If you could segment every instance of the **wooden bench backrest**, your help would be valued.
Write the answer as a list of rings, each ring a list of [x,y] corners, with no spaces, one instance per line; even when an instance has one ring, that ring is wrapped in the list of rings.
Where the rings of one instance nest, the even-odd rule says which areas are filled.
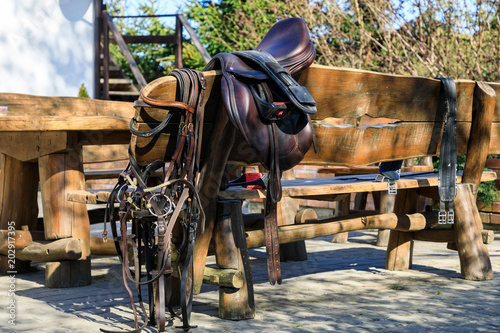
[[[422,156],[438,155],[444,122],[444,97],[440,81],[436,79],[376,73],[372,72],[319,66],[313,66],[300,77],[300,83],[306,86],[317,102],[318,111],[312,118],[315,124],[315,131],[320,148],[319,155],[310,150],[302,163],[307,164],[326,164],[360,166],[386,160],[403,159]],[[456,80],[457,98],[457,142],[458,154],[466,154],[473,118],[473,112],[484,112],[480,103],[474,102],[474,94],[493,93],[487,85],[477,85],[475,81],[463,80]],[[499,153],[499,128],[497,123],[490,141],[490,152]],[[497,107],[497,121],[500,121],[500,107]]]
[[[319,147],[318,155],[311,149],[306,155],[301,164],[360,166],[387,160],[402,159],[439,154],[440,143],[444,121],[444,98],[440,81],[435,79],[397,75],[391,75],[372,72],[313,65],[301,75],[299,83],[307,87],[317,103],[318,112],[312,117]],[[459,154],[467,154],[473,119],[480,128],[474,131],[481,134],[477,141],[489,141],[489,153],[500,153],[500,101],[496,101],[494,121],[492,125],[492,115],[485,114],[485,97],[494,103],[495,90],[500,92],[500,85],[496,84],[489,85],[467,80],[457,80],[457,145]],[[140,159],[147,161],[168,156],[175,140],[169,140],[169,135],[165,134],[152,140],[132,137],[132,151]],[[224,112],[219,102],[220,73],[212,71],[206,73],[207,82],[205,119],[206,123],[204,134],[208,140],[217,113]],[[176,83],[172,77],[164,77],[151,83],[145,92],[149,97],[173,101]],[[255,162],[251,151],[243,139],[238,138],[230,155],[230,162]],[[136,111],[136,117],[145,123],[139,126],[142,130],[151,128],[146,123],[157,123],[164,118],[164,110],[141,110]],[[484,123],[479,124],[474,117],[476,113]],[[175,132],[175,124],[169,129]],[[491,137],[488,127],[492,126]]]

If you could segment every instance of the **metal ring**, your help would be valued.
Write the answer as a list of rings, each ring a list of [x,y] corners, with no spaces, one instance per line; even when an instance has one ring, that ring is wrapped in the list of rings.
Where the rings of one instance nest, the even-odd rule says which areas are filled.
[[[120,193],[121,193],[123,188],[126,187],[128,188],[127,184],[125,184],[121,186],[117,194],[117,198],[119,203],[123,202],[123,200],[120,200]]]
[[[148,201],[148,204],[151,204],[151,200],[155,197],[157,197],[161,196],[166,198],[168,202],[168,210],[164,215],[163,213],[162,217],[165,217],[173,211],[173,207],[175,207],[174,203],[172,201],[168,196],[159,194],[155,194],[151,196]],[[152,208],[149,208],[149,211],[153,216],[158,217],[158,215],[153,212]],[[165,206],[162,210],[166,210]]]

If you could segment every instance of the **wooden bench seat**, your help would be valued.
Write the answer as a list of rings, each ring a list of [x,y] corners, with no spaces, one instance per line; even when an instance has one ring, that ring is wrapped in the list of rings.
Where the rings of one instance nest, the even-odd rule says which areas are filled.
[[[382,191],[387,190],[387,182],[375,182],[376,174],[362,174],[348,176],[317,178],[307,179],[285,180],[282,181],[283,196],[294,198],[307,198],[334,201],[338,195],[343,195],[352,193],[372,191]],[[431,187],[436,187],[438,183],[438,175],[437,171],[424,171],[422,172],[411,172],[401,173],[401,179],[396,182],[398,190]],[[223,199],[232,200],[236,199],[240,200],[262,198],[266,198],[266,190],[260,189],[249,189],[238,187],[234,187],[227,190],[219,192],[219,196]],[[493,172],[484,172],[481,177],[481,181],[490,181],[496,179],[496,174]],[[457,182],[461,183],[462,172],[458,172],[457,177]]]

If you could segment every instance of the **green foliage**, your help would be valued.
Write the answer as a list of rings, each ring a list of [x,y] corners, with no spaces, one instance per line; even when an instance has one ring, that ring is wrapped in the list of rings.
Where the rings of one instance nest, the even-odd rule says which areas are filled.
[[[78,94],[77,97],[86,98],[90,98],[88,94],[87,90],[84,83],[82,83],[79,88]]]
[[[316,61],[320,64],[369,70],[395,74],[405,74],[432,77],[438,76],[490,81],[500,81],[500,41],[499,20],[500,14],[498,2],[471,2],[467,0],[429,1],[413,0],[335,0],[284,0],[280,1],[262,0],[187,0],[185,15],[193,22],[199,36],[211,55],[221,52],[254,48],[276,20],[294,16],[303,17],[308,26],[317,51]]]
[[[486,207],[488,207],[498,198],[500,198],[500,194],[496,188],[495,185],[495,181],[489,181],[487,182],[482,182],[479,187],[478,192],[478,200],[483,203],[484,203]]]
[[[253,1],[235,0],[226,0],[217,2],[204,0],[200,1],[192,0],[187,0],[184,15],[189,19],[196,23],[196,29],[202,43],[207,46],[207,50],[211,56],[221,52],[231,52],[237,50],[245,50],[254,49],[259,42],[272,25],[276,23],[278,19],[299,14],[294,10],[289,8],[290,1],[252,0]]]

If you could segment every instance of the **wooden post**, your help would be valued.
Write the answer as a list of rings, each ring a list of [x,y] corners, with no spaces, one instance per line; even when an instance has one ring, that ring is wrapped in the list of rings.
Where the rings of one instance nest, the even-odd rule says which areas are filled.
[[[299,208],[298,200],[288,197],[283,197],[277,206],[278,220],[278,226],[287,225],[292,225],[301,221],[296,221],[296,213],[298,212]],[[284,244],[280,244],[280,261],[286,261],[290,260],[299,261],[307,260],[307,253],[305,243],[305,241],[299,241],[297,242]],[[282,176],[282,180],[286,180],[295,179],[293,172],[293,170],[288,170],[283,172]]]
[[[239,289],[220,286],[219,291],[219,317],[233,320],[252,319],[255,315],[255,308],[253,286],[250,263],[246,242],[242,216],[241,200],[223,201],[218,203],[218,218],[214,230],[214,244],[216,255],[216,262],[217,266],[223,269],[235,269],[243,273],[243,284]]]
[[[412,233],[393,230],[391,230],[386,255],[386,269],[391,270],[405,270],[411,268],[412,264],[413,240]],[[394,209],[394,213],[411,213],[415,212],[417,201],[417,193],[412,190],[399,190],[395,200]]]
[[[342,200],[337,202],[337,211],[336,216],[345,216],[349,215],[350,203],[350,194],[348,197]],[[344,232],[333,235],[331,242],[336,243],[347,243],[348,241],[348,232]]]
[[[395,195],[389,195],[387,191],[382,191],[379,196],[380,200],[379,203],[380,207],[379,209],[381,214],[394,212],[394,205],[396,197]],[[376,246],[386,247],[388,245],[390,236],[390,230],[379,230],[377,238]]]
[[[176,41],[174,47],[174,56],[175,54],[174,63],[175,61],[174,67],[177,68],[181,68],[183,67],[182,54],[182,24],[178,14],[176,17],[176,22],[175,39]]]
[[[194,294],[199,293],[202,284],[205,265],[216,217],[217,199],[224,170],[226,164],[235,139],[235,127],[230,123],[225,111],[220,108],[218,119],[211,140],[209,153],[201,170],[199,184],[199,194],[206,217],[204,232],[198,227],[194,253],[194,273],[193,282]]]
[[[476,82],[474,90],[472,121],[470,135],[467,148],[466,162],[462,178],[462,183],[472,183],[479,187],[481,176],[483,171],[487,155],[491,137],[491,125],[492,125],[496,99],[495,91],[487,84],[483,82]]]
[[[459,184],[457,187],[457,195],[455,201],[455,228],[457,249],[459,254],[462,278],[469,280],[489,280],[493,278],[492,268],[487,247],[483,242],[481,231],[482,229],[482,222],[476,205],[474,196],[468,184]]]
[[[109,69],[110,58],[109,43],[110,45],[109,36],[109,27],[106,21],[103,20],[101,15],[100,18],[100,23],[103,27],[103,58],[102,62],[103,72],[102,98],[105,100],[110,100],[109,90],[110,92],[109,77],[110,72]]]
[[[7,230],[9,226],[13,226],[16,230],[20,230],[24,226],[31,230],[36,230],[37,225],[38,207],[37,201],[38,181],[38,175],[36,163],[23,162],[3,154],[0,154],[0,229]],[[17,259],[14,266],[10,266],[8,262],[8,256],[0,256],[0,272],[15,271],[19,273],[31,270],[30,261],[25,261]]]
[[[39,166],[40,182],[44,215],[45,238],[49,240],[71,237],[82,240],[82,254],[80,259],[76,261],[64,261],[47,263],[46,270],[46,287],[70,287],[87,285],[91,283],[90,261],[90,224],[85,204],[70,202],[66,200],[66,193],[73,191],[84,190],[85,182],[83,171],[81,147],[76,147],[68,152],[47,155],[39,158]]]

